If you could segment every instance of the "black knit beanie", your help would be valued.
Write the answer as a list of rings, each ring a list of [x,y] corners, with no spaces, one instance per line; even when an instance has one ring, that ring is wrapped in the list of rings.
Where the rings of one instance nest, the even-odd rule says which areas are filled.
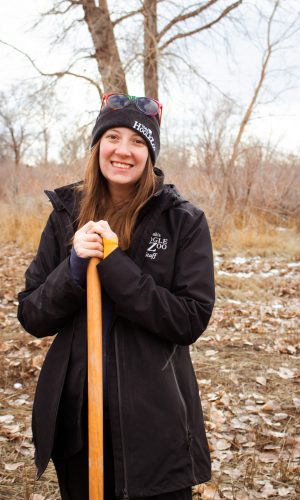
[[[155,164],[159,153],[160,145],[160,128],[158,118],[157,116],[146,115],[137,108],[134,102],[130,102],[130,104],[121,109],[113,110],[108,107],[103,108],[98,116],[92,132],[92,136],[91,147],[93,147],[107,130],[114,127],[124,127],[132,129],[140,135],[146,142],[153,164]]]

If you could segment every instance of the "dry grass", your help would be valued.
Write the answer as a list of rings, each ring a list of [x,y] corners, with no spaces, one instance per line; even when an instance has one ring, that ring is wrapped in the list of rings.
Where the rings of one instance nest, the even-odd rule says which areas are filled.
[[[15,243],[18,247],[28,251],[32,251],[36,249],[43,229],[50,211],[50,205],[45,202],[32,200],[27,199],[27,200],[23,202],[19,200],[13,204],[0,204],[1,229],[0,238],[0,243],[11,242]]]
[[[295,223],[291,225],[280,226],[270,223],[263,218],[254,217],[244,225],[239,224],[232,218],[226,221],[224,226],[220,232],[216,235],[213,227],[213,237],[214,249],[225,251],[227,256],[235,255],[240,252],[249,255],[258,255],[267,257],[278,254],[300,260],[300,234]]]

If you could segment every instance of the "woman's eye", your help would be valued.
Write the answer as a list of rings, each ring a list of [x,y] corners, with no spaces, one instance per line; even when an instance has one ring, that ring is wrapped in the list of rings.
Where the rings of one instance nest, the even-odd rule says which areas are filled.
[[[137,144],[142,145],[146,145],[144,140],[142,139],[137,139],[139,138],[135,139],[134,138],[134,142]]]
[[[113,140],[117,140],[118,138],[118,136],[114,134],[108,134],[106,137],[109,139]]]

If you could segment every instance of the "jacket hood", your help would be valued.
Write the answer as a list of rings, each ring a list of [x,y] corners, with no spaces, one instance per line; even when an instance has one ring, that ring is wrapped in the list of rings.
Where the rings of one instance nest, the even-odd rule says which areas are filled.
[[[81,196],[80,187],[83,186],[83,181],[79,181],[74,183],[59,187],[53,190],[46,190],[44,191],[51,203],[54,209],[59,211],[64,209],[75,219],[78,215],[78,207]],[[158,197],[163,194],[168,199],[170,206],[176,206],[186,202],[186,200],[181,197],[174,184],[164,184],[164,174],[161,169],[154,167],[155,174],[158,178],[158,182],[157,189],[153,197]]]

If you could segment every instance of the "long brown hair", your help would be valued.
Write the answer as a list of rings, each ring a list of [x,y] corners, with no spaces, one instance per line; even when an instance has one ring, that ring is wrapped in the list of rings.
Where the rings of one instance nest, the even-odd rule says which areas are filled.
[[[96,221],[101,220],[107,220],[114,232],[118,235],[120,248],[126,250],[130,244],[134,227],[140,210],[147,201],[155,192],[157,177],[154,172],[150,154],[148,157],[145,168],[141,176],[129,198],[117,204],[113,204],[109,192],[107,181],[100,170],[99,159],[99,151],[100,141],[98,141],[91,150],[91,154],[86,167],[84,182],[78,189],[82,192],[78,222],[79,229],[90,220]]]

